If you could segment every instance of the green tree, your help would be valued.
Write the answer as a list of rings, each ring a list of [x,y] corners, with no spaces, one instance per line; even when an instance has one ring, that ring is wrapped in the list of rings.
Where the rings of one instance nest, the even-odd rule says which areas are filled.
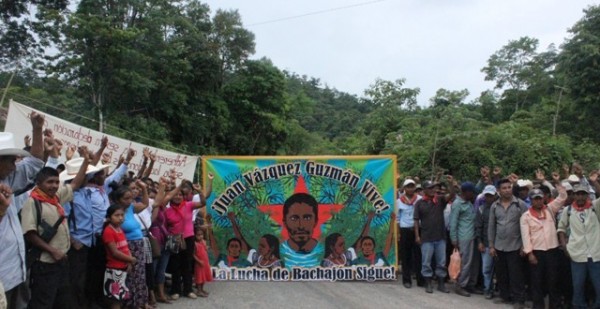
[[[495,89],[505,89],[503,97],[511,96],[511,100],[514,104],[514,111],[517,111],[524,103],[526,99],[526,95],[525,91],[531,83],[531,72],[532,62],[535,57],[539,42],[536,38],[523,37],[517,40],[512,40],[507,44],[490,56],[487,62],[487,66],[480,70],[486,74],[485,80],[496,82]]]
[[[226,152],[230,153],[250,155],[263,154],[275,154],[285,141],[287,134],[286,126],[288,121],[288,112],[289,108],[285,92],[285,75],[268,60],[246,60],[244,67],[238,70],[228,83],[224,86],[223,97],[230,113],[230,128],[224,142]]]
[[[64,14],[67,12],[68,0],[23,0],[19,1],[1,1],[0,6],[0,66],[30,66],[33,61],[40,60],[45,53],[46,49],[50,47],[60,36],[59,26],[64,22]]]
[[[569,31],[572,35],[562,46],[562,50],[559,56],[557,70],[564,78],[564,84],[559,86],[565,86],[571,93],[567,96],[572,99],[573,103],[570,121],[573,136],[578,138],[587,137],[591,138],[597,142],[600,141],[600,137],[597,133],[600,129],[600,125],[594,116],[600,113],[600,72],[600,6],[591,6],[584,11],[585,15]]]
[[[220,60],[220,81],[222,85],[225,82],[227,74],[232,72],[239,68],[248,57],[255,52],[254,34],[247,29],[243,28],[241,16],[237,10],[224,11],[218,9],[212,21],[213,28],[209,38],[211,47],[218,56]]]

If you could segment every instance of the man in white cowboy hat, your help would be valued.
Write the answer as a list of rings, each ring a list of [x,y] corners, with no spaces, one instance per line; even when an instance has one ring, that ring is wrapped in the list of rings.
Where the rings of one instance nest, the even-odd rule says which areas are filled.
[[[59,175],[55,168],[47,167],[42,168],[36,177],[35,186],[23,207],[21,214],[22,229],[26,238],[39,253],[34,257],[30,277],[31,297],[29,308],[69,308],[71,303],[69,299],[71,295],[69,288],[69,268],[66,255],[70,247],[69,227],[62,204],[69,202],[73,199],[73,191],[79,188],[85,181],[85,173],[91,171],[88,167],[90,160],[88,152],[85,148],[82,152],[82,158],[77,158],[66,162],[66,170]],[[71,180],[67,185],[62,182]]]
[[[97,237],[101,233],[107,210],[110,205],[108,194],[112,191],[108,185],[112,182],[119,182],[127,172],[129,163],[136,153],[130,149],[124,161],[111,175],[107,177],[107,168],[109,164],[97,163],[95,172],[88,175],[86,185],[74,192],[74,198],[71,203],[70,222],[72,247],[69,253],[70,266],[75,276],[71,277],[74,306],[79,308],[88,306],[90,302],[102,300],[101,287],[104,274],[105,260],[104,247]],[[96,152],[97,157],[109,141],[103,137],[100,150]]]
[[[27,294],[25,260],[25,245],[16,207],[13,202],[8,206],[0,203],[0,243],[3,247],[0,251],[0,280],[4,285],[8,308],[20,308],[27,305]],[[33,126],[30,153],[16,147],[14,135],[8,132],[0,132],[0,184],[8,185],[13,192],[21,190],[34,180],[37,173],[44,165],[44,150],[42,129],[45,122],[43,115],[34,112],[29,115]],[[17,157],[25,158],[17,163]],[[13,196],[10,201],[14,201]]]

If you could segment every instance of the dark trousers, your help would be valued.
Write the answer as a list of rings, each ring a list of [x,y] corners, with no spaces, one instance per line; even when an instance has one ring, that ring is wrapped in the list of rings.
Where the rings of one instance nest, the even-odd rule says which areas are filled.
[[[558,257],[559,259],[559,265],[558,270],[559,274],[559,278],[561,278],[558,283],[559,285],[559,290],[561,294],[561,301],[564,307],[570,307],[573,296],[573,287],[572,280],[567,280],[564,278],[572,278],[571,269],[571,261],[569,257],[563,251],[559,249],[561,252]]]
[[[71,296],[69,278],[69,265],[67,259],[56,263],[46,263],[37,261],[32,264],[30,277],[31,291],[31,299],[28,306],[29,309],[58,308],[71,308]]]
[[[105,268],[106,268],[106,254],[104,246],[100,237],[96,237],[96,244],[89,248],[87,263],[87,275],[85,289],[86,296],[89,302],[95,302],[101,305],[104,305],[103,284]]]
[[[88,252],[90,248],[83,246],[77,251],[72,245],[68,253],[69,268],[69,275],[71,286],[71,294],[72,292],[71,300],[73,303],[71,308],[88,308],[88,301],[86,297],[85,292],[87,273]]]
[[[525,302],[525,289],[524,284],[525,280],[522,265],[522,259],[519,254],[519,250],[506,252],[497,250],[497,261],[495,262],[496,268],[495,266],[498,287],[500,291],[501,298],[521,303]]]
[[[170,261],[172,264],[172,279],[171,294],[181,294],[181,289],[182,277],[183,279],[183,295],[186,295],[192,292],[192,280],[193,274],[192,267],[194,246],[195,248],[194,240],[194,236],[186,238],[185,237],[186,249],[176,254],[171,254]]]
[[[423,284],[424,280],[421,273],[421,262],[422,260],[420,247],[415,242],[415,234],[413,228],[400,228],[400,251],[402,271],[402,279],[403,283],[412,283],[411,279],[412,273],[416,273],[417,279],[417,284]]]
[[[552,309],[560,306],[560,289],[558,288],[559,272],[559,262],[561,251],[557,248],[546,251],[542,251],[534,250],[533,253],[539,263],[530,266],[531,280],[531,288],[533,304],[533,309],[545,309],[545,290],[547,290],[549,295],[549,308]]]

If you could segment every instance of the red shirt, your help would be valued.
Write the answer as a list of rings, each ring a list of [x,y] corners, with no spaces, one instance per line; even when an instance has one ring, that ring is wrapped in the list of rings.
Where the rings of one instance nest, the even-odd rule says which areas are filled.
[[[116,243],[117,250],[127,255],[131,255],[129,250],[127,241],[125,235],[121,229],[115,229],[112,225],[108,224],[104,230],[102,236],[103,242],[106,246],[110,243]],[[113,257],[112,253],[107,248],[107,263],[105,267],[115,269],[127,269],[128,263]]]

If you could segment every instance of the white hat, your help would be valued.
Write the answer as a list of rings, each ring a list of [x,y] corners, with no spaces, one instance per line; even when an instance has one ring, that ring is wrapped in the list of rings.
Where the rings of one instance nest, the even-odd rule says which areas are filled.
[[[411,179],[406,179],[403,183],[403,187],[405,187],[411,184],[416,185],[415,181]]]
[[[565,187],[565,191],[573,191],[573,186],[571,186],[571,185],[568,181],[564,181],[560,183],[561,187],[562,185],[564,189]]]
[[[13,133],[7,132],[0,132],[0,156],[22,156],[20,157],[30,156],[30,153],[22,149],[15,147],[15,142]]]
[[[579,183],[580,181],[579,177],[573,174],[572,174],[568,177],[567,181],[570,183]]]
[[[565,188],[566,191],[573,191],[573,189],[572,185],[568,182],[567,181],[563,181],[562,183],[561,181],[561,185]]]
[[[59,180],[61,184],[66,181],[71,180],[75,178],[84,160],[83,158],[77,158],[69,160],[65,164],[65,170],[59,174]],[[86,174],[94,173],[100,171],[97,167],[92,165],[88,165],[86,172]]]
[[[497,194],[497,190],[496,190],[495,186],[491,185],[487,185],[482,192],[483,195],[488,194],[495,195]]]
[[[102,170],[111,166],[111,164],[103,164],[101,161],[97,163],[95,167],[97,170],[98,171]]]
[[[520,179],[517,182],[517,184],[520,188],[527,187],[530,191],[533,187],[533,182],[527,179]]]

